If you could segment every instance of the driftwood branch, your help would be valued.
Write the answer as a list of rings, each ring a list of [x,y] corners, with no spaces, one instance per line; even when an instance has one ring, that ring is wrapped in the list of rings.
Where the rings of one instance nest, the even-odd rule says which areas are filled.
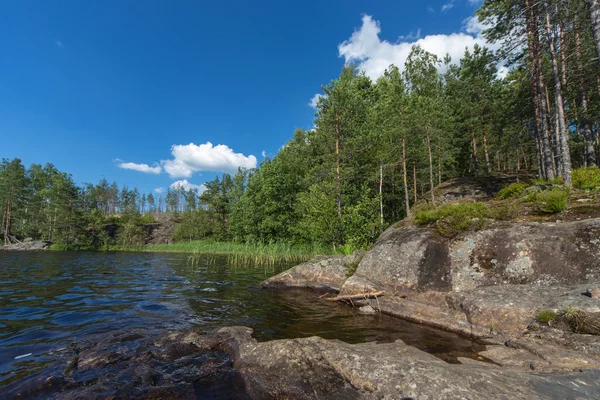
[[[368,292],[357,294],[351,295],[339,296],[325,299],[328,301],[348,301],[352,302],[352,300],[359,300],[366,299],[374,297],[376,298],[382,295],[386,292],[382,291],[371,291],[373,292]]]

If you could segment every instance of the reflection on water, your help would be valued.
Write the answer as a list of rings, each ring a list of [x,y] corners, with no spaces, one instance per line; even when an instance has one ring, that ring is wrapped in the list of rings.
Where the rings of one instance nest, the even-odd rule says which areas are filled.
[[[202,265],[193,267],[187,265],[187,256],[180,254],[120,253],[64,253],[46,252],[30,253],[0,252],[0,395],[3,387],[20,379],[42,374],[47,366],[55,362],[56,354],[68,347],[94,336],[125,329],[142,329],[148,334],[195,326],[210,332],[221,326],[243,325],[252,327],[258,340],[304,337],[316,335],[326,338],[334,338],[353,343],[368,341],[391,341],[399,339],[446,359],[457,353],[474,353],[480,347],[453,335],[421,327],[384,316],[361,316],[348,306],[325,302],[311,291],[263,291],[255,288],[259,282],[285,268],[268,269]]]

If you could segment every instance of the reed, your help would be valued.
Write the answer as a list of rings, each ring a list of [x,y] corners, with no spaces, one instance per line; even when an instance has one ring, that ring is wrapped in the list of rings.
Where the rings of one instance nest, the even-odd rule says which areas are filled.
[[[209,264],[218,258],[225,257],[230,265],[245,266],[253,265],[266,266],[273,266],[279,264],[291,264],[304,262],[318,254],[334,254],[332,249],[310,246],[295,246],[285,243],[246,243],[194,241],[169,244],[153,244],[145,246],[127,246],[111,247],[110,250],[121,251],[166,252],[190,253],[188,262],[193,265],[198,265],[201,260],[206,260]]]

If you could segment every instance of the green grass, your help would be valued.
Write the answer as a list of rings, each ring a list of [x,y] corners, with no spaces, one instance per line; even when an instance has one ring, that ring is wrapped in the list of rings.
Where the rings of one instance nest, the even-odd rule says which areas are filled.
[[[144,246],[113,246],[108,250],[115,251],[163,252],[190,253],[189,260],[191,264],[196,264],[204,257],[225,256],[232,265],[267,265],[299,263],[307,261],[314,256],[318,254],[328,255],[333,253],[332,249],[304,246],[293,246],[285,243],[255,244],[244,244],[229,242],[190,241],[170,244],[155,244]]]
[[[441,235],[447,237],[452,237],[462,232],[473,231],[484,228],[486,220],[490,214],[489,208],[483,202],[475,202],[471,203],[462,203],[454,205],[445,205],[435,208],[424,209],[416,211],[413,220],[415,224],[420,225],[435,224],[434,229]]]
[[[573,186],[576,188],[584,190],[594,189],[595,188],[600,187],[600,168],[596,167],[592,167],[588,168],[581,168],[573,170],[572,174]]]
[[[541,323],[546,323],[546,324],[557,319],[557,313],[551,310],[542,310],[538,312],[536,316],[536,320]]]
[[[559,213],[563,211],[567,208],[568,204],[568,192],[564,190],[560,189],[555,189],[536,193],[535,198],[535,203],[537,208],[541,213],[548,214],[554,214]]]
[[[516,197],[520,197],[528,186],[523,183],[513,183],[501,189],[498,193],[496,197],[501,200],[503,200]]]

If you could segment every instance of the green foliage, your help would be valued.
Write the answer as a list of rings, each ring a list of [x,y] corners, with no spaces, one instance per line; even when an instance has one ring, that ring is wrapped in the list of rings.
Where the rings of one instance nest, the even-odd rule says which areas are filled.
[[[546,324],[557,319],[557,313],[551,310],[542,310],[537,313],[536,317],[536,321],[540,322],[541,323],[546,323]]]
[[[118,239],[117,244],[121,246],[143,246],[145,243],[146,233],[142,227],[134,223],[133,221],[129,221],[123,225],[119,228]]]
[[[495,205],[489,208],[489,217],[495,220],[505,221],[509,221],[514,219],[518,217],[520,213],[520,204],[517,202],[512,202],[509,204],[501,204]]]
[[[563,211],[567,208],[568,202],[568,192],[562,189],[554,189],[535,193],[535,203],[537,208],[539,212],[547,214],[553,214],[558,213]]]
[[[379,199],[378,196],[372,198],[369,188],[365,185],[363,185],[361,197],[356,204],[346,207],[342,219],[343,231],[346,238],[345,244],[354,250],[359,249],[365,249],[372,244],[379,235],[381,229],[378,212]]]
[[[452,237],[463,232],[479,230],[485,226],[486,220],[490,214],[488,207],[484,203],[478,202],[471,203],[461,203],[453,205],[445,205],[435,208],[416,211],[413,220],[415,224],[420,225],[431,224],[435,223],[434,229],[441,235],[447,237]]]
[[[592,189],[600,187],[600,168],[596,167],[591,167],[589,168],[581,168],[573,170],[572,174],[573,184],[575,188],[586,190]]]
[[[528,186],[528,185],[521,183],[512,183],[507,186],[501,189],[498,193],[496,197],[501,200],[503,200],[516,197],[520,197]]]

